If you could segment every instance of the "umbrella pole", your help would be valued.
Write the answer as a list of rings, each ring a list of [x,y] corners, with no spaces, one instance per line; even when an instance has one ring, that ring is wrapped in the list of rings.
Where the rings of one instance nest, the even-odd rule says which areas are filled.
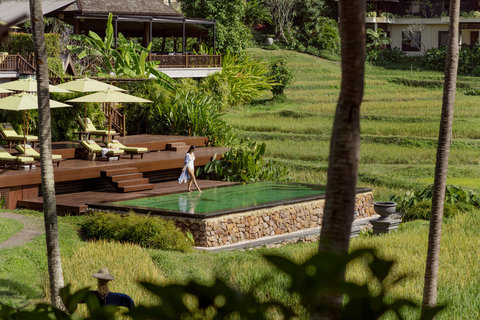
[[[26,153],[26,133],[25,128],[26,130],[25,125],[25,110],[22,111],[23,124],[23,128],[24,142],[23,140],[24,144],[24,150],[23,155],[27,154]]]
[[[109,124],[107,138],[107,148],[110,141],[111,128],[112,116],[112,108],[111,104],[113,103],[109,103],[108,106],[108,114],[109,118],[108,120]]]
[[[84,124],[85,126],[84,125],[85,130],[84,128],[85,133],[84,134],[88,140],[87,131],[87,104],[85,104],[85,116],[84,120],[85,120]]]

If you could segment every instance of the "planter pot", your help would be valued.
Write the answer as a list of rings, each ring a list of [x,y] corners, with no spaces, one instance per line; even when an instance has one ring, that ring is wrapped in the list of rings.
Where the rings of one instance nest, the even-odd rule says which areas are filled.
[[[378,214],[383,217],[387,217],[396,212],[396,205],[398,205],[394,202],[375,202],[374,205],[374,211]]]

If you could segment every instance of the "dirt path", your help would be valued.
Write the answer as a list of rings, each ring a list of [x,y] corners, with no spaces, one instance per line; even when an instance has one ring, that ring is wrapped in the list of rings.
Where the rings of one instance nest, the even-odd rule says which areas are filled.
[[[15,247],[20,246],[31,241],[35,237],[40,235],[44,233],[44,228],[42,219],[24,215],[9,213],[0,212],[0,218],[6,218],[13,219],[23,224],[23,229],[6,240],[0,243],[0,249],[11,248]]]

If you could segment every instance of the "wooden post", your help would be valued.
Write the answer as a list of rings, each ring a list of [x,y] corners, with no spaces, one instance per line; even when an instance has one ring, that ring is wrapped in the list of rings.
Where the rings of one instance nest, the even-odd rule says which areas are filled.
[[[80,20],[77,18],[75,18],[74,21],[74,34],[80,34],[81,32],[81,27]]]
[[[142,43],[143,47],[147,47],[149,42],[152,41],[148,38],[150,37],[149,23],[145,22],[144,23],[144,28],[143,39]]]
[[[122,132],[122,136],[125,137],[126,135],[126,117],[124,113],[122,112],[123,128]]]
[[[183,19],[182,42],[182,55],[185,55],[186,53],[185,49],[186,45],[186,31],[185,18]]]

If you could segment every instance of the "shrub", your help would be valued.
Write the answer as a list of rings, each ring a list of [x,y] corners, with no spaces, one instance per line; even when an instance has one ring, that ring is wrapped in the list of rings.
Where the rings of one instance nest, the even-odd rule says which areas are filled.
[[[311,47],[320,50],[327,50],[333,53],[339,54],[340,46],[340,38],[337,21],[324,17],[318,17],[311,21],[306,21],[301,25],[294,28],[294,36],[296,40],[307,48],[307,49]]]
[[[187,1],[181,1],[182,12],[187,16],[216,20],[216,47],[223,52],[240,52],[245,49],[251,43],[252,35],[248,27],[244,24],[246,8],[246,4],[244,0],[231,0],[227,1],[221,0],[191,0]],[[210,31],[210,42],[213,38],[212,29]],[[214,46],[211,41],[208,46]]]
[[[460,50],[459,57],[459,63],[458,72],[461,74],[469,74],[479,76],[480,74],[480,68],[477,66],[480,65],[480,46],[467,47],[463,46]],[[427,50],[425,54],[421,59],[421,63],[424,68],[431,70],[443,71],[445,67],[446,51],[446,47],[439,48],[434,48]]]
[[[275,83],[272,88],[272,92],[274,97],[275,98],[279,96],[283,96],[285,87],[292,82],[293,78],[292,71],[288,68],[286,58],[279,58],[271,62],[270,67],[270,75],[272,79]]]
[[[373,49],[367,50],[367,60],[377,65],[385,65],[391,63],[396,63],[400,62],[405,61],[406,54],[398,48],[389,49],[385,48],[383,49]]]
[[[88,217],[80,223],[80,231],[82,238],[90,240],[114,240],[114,241],[134,243],[149,248],[187,251],[191,250],[193,245],[190,239],[178,229],[177,229],[172,221],[166,220],[159,218],[131,213],[126,215],[121,215],[109,213],[97,213]]]
[[[183,80],[177,84],[175,94],[170,92],[154,81],[147,80],[123,84],[119,86],[129,90],[131,94],[153,101],[153,103],[144,105],[132,104],[125,104],[124,110],[127,121],[127,133],[134,134],[148,133],[154,134],[207,136],[211,145],[230,145],[235,138],[233,129],[221,119],[220,108],[217,97],[225,95],[222,82],[206,91],[193,80]]]
[[[421,219],[422,220],[429,220],[431,212],[431,201],[424,200],[409,207],[404,210],[404,214],[402,217],[402,221],[409,221]],[[464,208],[460,208],[456,205],[452,204],[444,204],[444,218],[451,218],[459,212],[464,210]]]
[[[407,192],[404,196],[392,197],[391,200],[397,202],[397,210],[405,213],[403,220],[405,221],[417,219],[429,219],[430,215],[430,208],[433,192],[433,184],[423,189],[413,192]],[[453,217],[458,212],[462,212],[467,211],[473,208],[480,208],[480,196],[472,192],[453,185],[447,185],[445,193],[444,217]]]
[[[171,103],[167,106],[163,114],[164,124],[169,130],[169,134],[177,135],[204,136],[208,137],[210,143],[214,145],[228,145],[232,143],[235,136],[231,127],[222,120],[217,105],[213,102],[213,97],[200,90],[196,91],[186,87],[180,87]]]
[[[34,48],[33,39],[31,34],[23,33],[12,33],[5,42],[0,43],[0,51],[7,52],[10,54],[19,54],[23,56],[29,56],[34,52]],[[50,57],[58,58],[60,54],[60,34],[54,33],[46,33],[45,37],[47,56]]]
[[[218,91],[227,90],[215,97],[222,99],[221,104],[222,109],[250,102],[253,98],[261,95],[265,92],[271,90],[273,85],[273,81],[269,75],[269,69],[266,63],[260,60],[251,59],[246,55],[238,55],[227,53],[222,58],[222,72],[214,74],[204,79],[201,84],[201,88],[206,92],[211,93],[216,90]],[[217,90],[219,85],[226,85],[225,89]]]
[[[274,181],[284,181],[288,180],[288,172],[287,168],[278,164],[271,160],[265,161],[263,158],[266,148],[265,143],[260,144],[243,139],[237,147],[233,147],[223,155],[221,159],[214,159],[206,164],[204,168],[199,168],[197,173],[208,179],[214,179],[235,182]]]

